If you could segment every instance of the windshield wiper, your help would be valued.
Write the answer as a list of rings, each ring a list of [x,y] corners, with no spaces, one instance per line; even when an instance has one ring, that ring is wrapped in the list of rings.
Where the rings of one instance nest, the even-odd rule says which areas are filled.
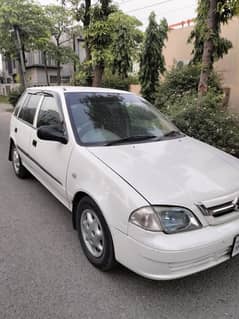
[[[136,136],[131,136],[123,138],[110,142],[109,142],[103,145],[108,146],[115,145],[123,143],[132,142],[142,141],[152,139],[158,138],[157,136],[153,135],[134,135]]]
[[[165,134],[164,135],[163,137],[174,137],[181,136],[185,136],[182,132],[175,130],[173,130]]]

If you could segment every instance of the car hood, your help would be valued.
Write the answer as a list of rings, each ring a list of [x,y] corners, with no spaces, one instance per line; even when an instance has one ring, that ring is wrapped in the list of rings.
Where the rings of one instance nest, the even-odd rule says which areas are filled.
[[[189,201],[192,203],[205,201],[239,191],[239,160],[213,147],[189,137],[173,139],[155,142],[133,144],[129,145],[122,145],[103,147],[94,147],[89,149],[91,153],[104,163],[133,187],[151,204],[178,205],[184,205]]]

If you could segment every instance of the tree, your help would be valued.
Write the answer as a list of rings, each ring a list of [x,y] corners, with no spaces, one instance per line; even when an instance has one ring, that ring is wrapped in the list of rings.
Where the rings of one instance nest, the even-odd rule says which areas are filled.
[[[163,56],[162,52],[164,45],[165,40],[167,39],[168,25],[165,19],[161,20],[160,25],[156,21],[155,13],[151,12],[149,19],[149,24],[146,30],[145,38],[140,60],[140,70],[139,77],[142,88],[141,91],[143,96],[151,102],[154,103],[156,96],[157,86],[158,88],[160,74],[163,74],[165,70],[165,60]]]
[[[117,73],[121,76],[127,76],[132,67],[132,60],[136,58],[139,48],[139,44],[142,40],[142,32],[136,28],[142,24],[137,19],[129,16],[118,10],[116,6],[113,5],[111,0],[100,0],[92,6],[91,1],[81,0],[66,0],[67,3],[70,4],[73,15],[78,22],[81,21],[83,24],[83,30],[86,52],[86,60],[80,67],[80,77],[85,76],[87,84],[90,84],[93,76],[93,86],[101,86],[103,75],[106,67],[111,68],[113,73]]]
[[[224,38],[220,37],[221,29],[221,25],[226,23],[238,12],[238,0],[200,0],[198,6],[198,12],[195,27],[190,36],[189,41],[194,41],[193,62],[201,62],[202,64],[200,80],[198,88],[199,99],[198,102],[198,106],[200,106],[201,97],[208,91],[208,79],[213,68],[214,61],[215,61],[227,54],[232,45],[230,41]]]
[[[112,44],[110,49],[112,56],[112,60],[111,65],[113,74],[117,73],[121,78],[127,78],[130,71],[132,71],[133,61],[138,60],[139,46],[143,39],[143,33],[137,28],[143,24],[134,17],[129,16],[125,14],[121,11],[117,11],[109,16],[109,23],[112,28]]]
[[[214,57],[214,53],[213,52],[215,47],[214,43],[213,38],[217,32],[217,0],[210,0],[208,11],[207,24],[208,34],[206,38],[205,36],[204,42],[202,60],[202,65],[200,79],[198,88],[199,98],[199,102],[198,106],[200,103],[200,97],[206,93],[208,89],[208,82],[209,76],[213,68]]]
[[[62,2],[68,2],[71,6],[75,19],[79,22],[80,20],[83,24],[84,34],[85,47],[86,51],[86,59],[84,64],[84,68],[87,74],[88,72],[87,79],[88,84],[92,84],[92,76],[93,78],[93,86],[98,86],[101,84],[105,66],[105,61],[107,58],[108,49],[110,44],[110,28],[106,20],[110,14],[114,11],[115,6],[111,4],[112,0],[99,0],[92,6],[91,0],[66,0]]]
[[[85,38],[88,43],[92,55],[93,73],[93,86],[101,86],[104,71],[106,62],[109,58],[109,48],[111,44],[111,27],[109,23],[108,18],[110,14],[116,11],[116,7],[111,4],[112,0],[99,0],[99,2],[92,8],[91,13],[91,21],[89,26],[85,33]]]
[[[24,88],[26,86],[25,77],[25,52],[37,49],[42,45],[42,43],[48,40],[50,35],[49,32],[49,19],[45,16],[41,7],[29,0],[0,0],[0,51],[5,55],[11,58],[16,58],[18,62],[19,72],[21,84]]]
[[[197,16],[195,26],[190,35],[188,42],[194,44],[194,48],[192,52],[193,56],[191,63],[202,63],[202,58],[204,45],[204,41],[207,33],[207,20],[209,11],[209,7],[210,3],[208,0],[202,0],[198,2]],[[220,19],[217,19],[216,26],[215,25],[214,43],[213,58],[215,61],[223,57],[232,47],[232,42],[220,36],[221,29],[220,24],[221,24]]]
[[[91,11],[92,5],[91,0],[65,0],[62,4],[68,3],[70,6],[74,19],[78,22],[82,22],[83,24],[83,31],[87,31],[90,25],[91,19]],[[84,64],[84,68],[87,75],[86,78],[87,85],[91,86],[92,84],[92,62],[91,64],[92,56],[87,37],[84,40],[86,56]]]
[[[49,5],[45,7],[45,12],[48,18],[50,19],[51,23],[50,29],[52,37],[54,41],[50,41],[45,48],[45,52],[50,56],[56,60],[57,68],[57,84],[60,85],[61,83],[61,65],[70,62],[74,61],[78,58],[75,53],[72,47],[69,46],[73,38],[72,27],[73,29],[72,19],[72,15],[71,17],[70,11],[63,6],[53,5]]]

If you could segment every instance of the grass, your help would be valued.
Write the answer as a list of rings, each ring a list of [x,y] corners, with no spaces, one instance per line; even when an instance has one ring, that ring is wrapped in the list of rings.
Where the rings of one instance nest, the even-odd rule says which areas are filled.
[[[0,94],[0,103],[2,103],[9,104],[8,99],[8,97],[6,96],[1,96]]]

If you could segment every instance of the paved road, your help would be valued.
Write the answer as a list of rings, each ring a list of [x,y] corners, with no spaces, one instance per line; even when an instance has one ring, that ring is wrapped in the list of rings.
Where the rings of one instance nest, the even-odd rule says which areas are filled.
[[[208,271],[183,279],[171,282],[156,282],[144,279],[121,267],[111,273],[106,274],[98,271],[89,264],[82,253],[76,233],[72,230],[70,214],[57,200],[34,179],[22,181],[17,179],[14,175],[10,165],[7,161],[9,113],[0,111],[0,319],[69,319],[73,318],[94,319],[187,319],[206,319],[239,318],[239,257],[233,260]]]

